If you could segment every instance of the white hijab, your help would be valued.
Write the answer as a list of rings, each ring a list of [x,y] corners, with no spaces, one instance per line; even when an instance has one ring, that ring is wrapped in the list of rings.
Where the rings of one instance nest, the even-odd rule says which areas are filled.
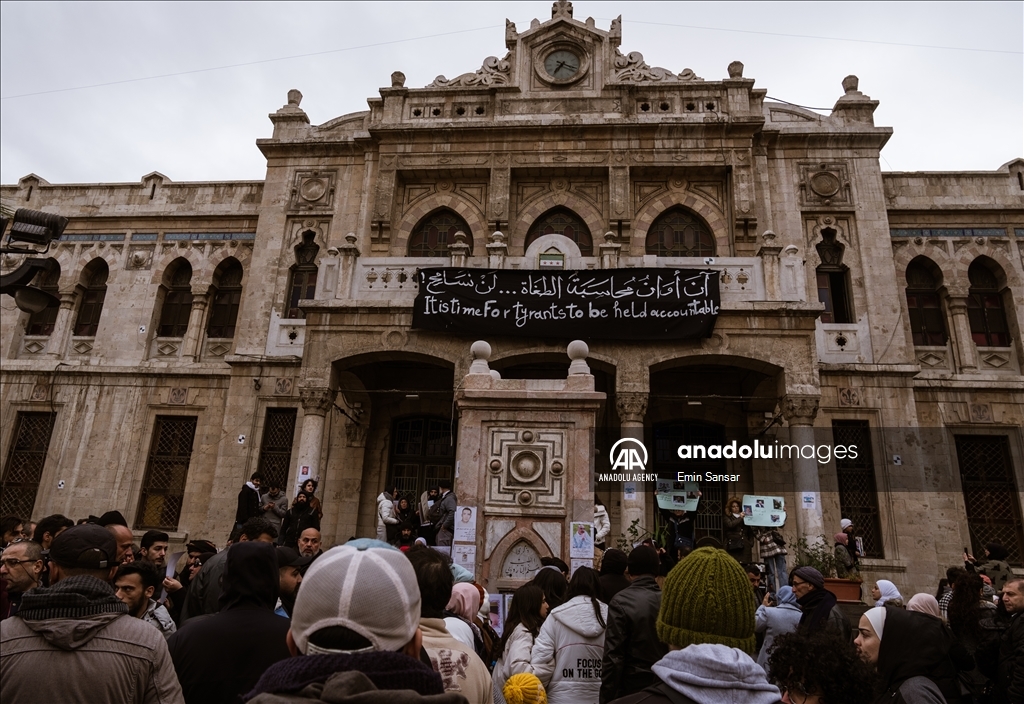
[[[876,582],[880,592],[880,596],[876,603],[876,606],[883,606],[886,602],[897,599],[902,601],[903,597],[893,582],[882,579]]]

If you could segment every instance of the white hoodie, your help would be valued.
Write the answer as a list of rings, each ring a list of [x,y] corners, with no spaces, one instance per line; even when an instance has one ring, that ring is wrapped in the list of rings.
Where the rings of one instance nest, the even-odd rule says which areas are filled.
[[[653,673],[673,689],[700,704],[776,704],[782,700],[778,688],[768,682],[764,669],[742,650],[719,644],[697,644],[678,650],[672,651],[652,666]]]
[[[546,689],[548,704],[597,704],[601,685],[601,674],[608,606],[599,602],[601,621],[597,619],[590,597],[578,596],[551,611],[546,619],[534,644],[531,657],[531,668]]]
[[[610,531],[610,524],[607,509],[603,506],[595,504],[594,515],[594,520],[595,544],[599,544],[604,543]]]
[[[387,538],[386,525],[398,525],[399,521],[394,514],[394,505],[391,496],[386,492],[382,492],[377,498],[377,539],[387,543]]]

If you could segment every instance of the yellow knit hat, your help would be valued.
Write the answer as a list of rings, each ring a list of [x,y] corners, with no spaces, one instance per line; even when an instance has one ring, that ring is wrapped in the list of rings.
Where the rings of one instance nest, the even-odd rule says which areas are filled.
[[[503,689],[503,694],[507,704],[547,704],[547,699],[545,691],[540,681],[535,675],[528,673],[521,673],[512,676],[506,682]]]

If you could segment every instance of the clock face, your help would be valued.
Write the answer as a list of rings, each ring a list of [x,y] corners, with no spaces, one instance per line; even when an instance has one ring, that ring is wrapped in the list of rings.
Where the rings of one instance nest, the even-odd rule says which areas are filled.
[[[549,54],[544,61],[544,67],[548,74],[553,78],[560,80],[566,80],[571,78],[579,72],[581,64],[581,58],[571,51],[564,49],[558,49]]]

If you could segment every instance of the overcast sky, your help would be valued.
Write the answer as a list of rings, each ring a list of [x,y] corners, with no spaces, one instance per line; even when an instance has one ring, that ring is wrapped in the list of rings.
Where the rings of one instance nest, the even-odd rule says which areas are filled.
[[[504,18],[527,30],[532,18],[549,19],[551,2],[191,3],[1,3],[3,39],[0,45],[0,180],[7,185],[32,172],[53,183],[138,181],[154,169],[175,180],[263,179],[266,164],[254,141],[272,134],[267,114],[283,105],[290,87],[303,91],[303,106],[314,125],[362,109],[397,69],[407,74],[407,87],[422,87],[441,74],[451,77],[477,69],[487,55],[504,56]],[[585,2],[574,2],[576,20],[593,16],[603,30],[616,15],[623,15],[622,52],[641,51],[648,63],[677,72],[688,67],[707,80],[723,79],[729,62],[738,59],[767,95],[806,106],[830,108],[842,93],[841,80],[850,73],[860,76],[860,90],[881,102],[874,121],[896,131],[882,153],[884,170],[992,170],[1024,153],[1024,3],[979,3]]]

